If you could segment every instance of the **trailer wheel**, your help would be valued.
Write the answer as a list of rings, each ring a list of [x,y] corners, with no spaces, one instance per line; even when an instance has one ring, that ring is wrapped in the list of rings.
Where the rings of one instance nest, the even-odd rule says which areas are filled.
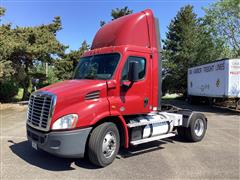
[[[115,124],[110,122],[106,122],[96,127],[92,132],[89,139],[88,148],[88,152],[89,160],[94,164],[101,167],[105,167],[113,162],[118,152],[120,144],[120,138],[118,130]]]
[[[178,135],[187,140],[193,142],[197,142],[202,140],[205,135],[207,127],[207,123],[205,118],[204,116],[200,114],[196,114],[191,120],[189,124],[189,127],[180,127],[177,129],[178,133]]]

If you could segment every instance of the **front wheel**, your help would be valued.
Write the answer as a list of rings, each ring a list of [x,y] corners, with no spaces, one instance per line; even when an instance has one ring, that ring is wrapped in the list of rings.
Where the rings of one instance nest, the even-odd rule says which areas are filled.
[[[101,167],[105,167],[113,162],[118,152],[120,144],[120,138],[118,130],[115,124],[110,122],[106,122],[96,127],[92,132],[89,139],[88,148],[88,152],[89,160],[94,164]]]
[[[205,135],[207,127],[207,122],[205,116],[201,114],[195,114],[197,115],[193,116],[189,124],[189,127],[178,127],[177,132],[178,130],[178,135],[187,140],[193,142],[197,142],[202,140]]]

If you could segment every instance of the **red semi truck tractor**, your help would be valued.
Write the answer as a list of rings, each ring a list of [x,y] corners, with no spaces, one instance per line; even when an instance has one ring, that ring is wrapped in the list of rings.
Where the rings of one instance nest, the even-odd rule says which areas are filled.
[[[97,33],[92,43],[91,50],[87,52],[81,57],[78,65],[75,70],[72,80],[68,80],[45,87],[35,92],[30,96],[28,108],[27,123],[27,136],[33,148],[40,149],[55,155],[63,157],[80,158],[87,155],[93,164],[103,167],[108,165],[113,162],[118,152],[120,147],[126,148],[140,144],[178,135],[190,141],[194,142],[201,141],[205,134],[207,126],[207,119],[203,114],[179,108],[168,108],[164,109],[161,103],[161,73],[160,42],[158,25],[158,21],[153,15],[152,11],[148,9],[137,13],[125,16],[111,22],[103,26]]]

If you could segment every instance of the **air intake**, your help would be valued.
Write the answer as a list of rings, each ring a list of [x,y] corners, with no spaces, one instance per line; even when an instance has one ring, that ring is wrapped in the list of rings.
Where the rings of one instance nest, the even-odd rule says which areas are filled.
[[[89,100],[98,99],[100,96],[100,91],[98,90],[99,91],[94,91],[89,93],[85,96],[85,100]]]

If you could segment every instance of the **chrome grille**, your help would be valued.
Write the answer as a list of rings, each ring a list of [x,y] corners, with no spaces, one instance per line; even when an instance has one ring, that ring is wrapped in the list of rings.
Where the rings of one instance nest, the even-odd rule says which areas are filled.
[[[56,103],[56,99],[55,95],[45,92],[36,92],[30,96],[28,107],[27,120],[27,124],[32,127],[40,130],[47,131],[49,130],[49,126],[55,103]]]

